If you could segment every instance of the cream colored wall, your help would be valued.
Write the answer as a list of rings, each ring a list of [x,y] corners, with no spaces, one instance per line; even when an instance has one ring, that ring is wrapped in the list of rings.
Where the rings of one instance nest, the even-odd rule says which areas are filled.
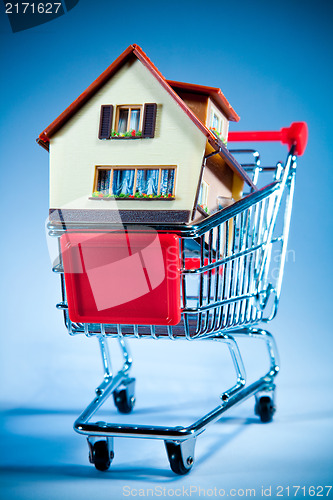
[[[191,210],[194,202],[206,141],[204,136],[172,98],[161,86],[152,74],[136,59],[134,63],[128,63],[87,103],[50,140],[50,208],[85,209],[103,209],[116,208],[120,209],[149,210]],[[130,201],[88,200],[93,191],[95,165],[177,165],[177,172],[174,201]],[[146,102],[154,102],[158,104],[155,135],[154,139],[118,140],[99,140],[98,135],[101,104],[142,104]]]

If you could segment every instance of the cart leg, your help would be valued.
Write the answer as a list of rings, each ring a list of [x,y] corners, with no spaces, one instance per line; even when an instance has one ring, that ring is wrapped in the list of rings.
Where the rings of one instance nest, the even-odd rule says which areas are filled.
[[[129,349],[128,344],[124,338],[120,337],[118,337],[118,341],[122,351],[124,362],[124,364],[122,370],[125,374],[126,373],[130,370],[132,364],[132,360]],[[119,324],[118,327],[120,326]]]
[[[135,402],[135,378],[129,378],[122,383],[121,387],[117,389],[113,392],[113,396],[115,405],[120,413],[126,414],[131,412],[134,406]]]
[[[246,383],[246,373],[244,365],[240,351],[237,343],[234,338],[230,336],[224,335],[222,341],[228,345],[229,350],[234,366],[236,372],[237,380],[235,385],[228,390],[221,394],[221,399],[225,402],[232,396],[242,389]]]
[[[81,431],[90,419],[112,394],[117,408],[121,413],[128,413],[132,410],[135,400],[134,393],[135,379],[129,377],[129,371],[132,365],[132,361],[124,339],[120,338],[119,341],[124,360],[123,367],[114,376],[112,373],[110,356],[107,341],[102,333],[98,338],[102,358],[104,373],[104,378],[100,385],[95,390],[96,396],[93,400],[74,423],[74,429],[76,432],[88,434],[89,458],[90,462],[93,463],[98,470],[104,471],[108,469],[114,456],[113,445],[113,437],[108,435],[107,426],[107,422],[96,422],[94,426],[95,435],[90,431]]]
[[[194,454],[196,438],[195,436],[183,441],[165,441],[165,445],[171,469],[175,473],[180,475],[184,475],[188,473],[191,469],[194,463]]]
[[[276,411],[275,398],[275,388],[274,379],[279,370],[279,359],[275,340],[272,334],[266,330],[260,329],[254,329],[250,331],[247,331],[246,335],[255,338],[261,339],[265,341],[270,361],[270,368],[265,378],[267,384],[265,388],[258,391],[255,395],[255,406],[254,411],[260,418],[261,422],[266,423],[271,422]],[[244,332],[238,332],[232,335],[239,336],[244,335]]]
[[[273,383],[273,379],[279,371],[278,360],[278,355],[275,340],[271,333],[265,330],[253,331],[254,336],[260,337],[265,340],[271,363],[270,374],[272,378],[272,382],[268,385],[267,390],[258,392],[255,396],[255,406],[254,411],[256,415],[258,415],[262,423],[268,423],[272,421],[276,410],[275,399],[275,384]]]
[[[123,382],[113,393],[114,403],[120,413],[126,414],[131,412],[134,406],[135,402],[135,378],[126,378]],[[118,337],[118,341],[123,355],[124,363],[122,370],[124,373],[128,373],[130,369],[132,364],[132,360],[126,340],[122,337]]]
[[[132,361],[126,341],[122,338],[118,338],[119,343],[122,351],[124,362],[121,372],[124,376],[122,382],[112,391],[115,405],[120,413],[130,413],[134,406],[135,402],[135,379],[127,377],[132,364]],[[112,373],[111,362],[107,341],[105,337],[101,335],[98,338],[102,359],[104,371],[104,381],[97,387],[96,392],[97,395],[102,395],[111,382],[113,377]]]
[[[101,353],[102,360],[104,371],[104,378],[108,378],[112,377],[112,375],[111,360],[107,342],[104,336],[99,336],[98,339],[99,344]]]

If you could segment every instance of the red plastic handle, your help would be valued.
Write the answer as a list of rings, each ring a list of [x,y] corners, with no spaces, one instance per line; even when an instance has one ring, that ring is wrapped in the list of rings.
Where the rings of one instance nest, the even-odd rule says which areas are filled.
[[[295,154],[301,156],[304,152],[307,144],[308,136],[308,127],[306,122],[293,122],[289,127],[283,128],[279,131],[270,131],[236,132],[230,132],[228,135],[228,141],[278,141],[283,144],[287,144],[290,149],[292,145],[296,145]]]

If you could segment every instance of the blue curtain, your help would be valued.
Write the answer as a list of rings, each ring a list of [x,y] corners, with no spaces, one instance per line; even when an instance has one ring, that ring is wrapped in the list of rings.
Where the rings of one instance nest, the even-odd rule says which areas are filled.
[[[138,170],[137,175],[136,187],[136,191],[142,194],[153,195],[157,195],[158,191],[159,170],[157,169],[155,170],[146,169],[142,170]]]
[[[174,181],[174,169],[163,169],[162,172],[161,176],[160,193],[164,195],[172,194],[173,193]]]
[[[131,130],[135,130],[136,132],[139,130],[140,116],[140,109],[132,109],[131,112],[130,121],[130,125],[129,129]]]
[[[125,133],[127,130],[128,112],[130,111],[127,109],[121,109],[120,108],[119,113],[118,130],[116,130],[120,133]]]
[[[136,192],[140,193],[138,194],[143,194],[145,188],[143,174],[144,174],[144,170],[138,170],[137,173],[136,188]]]
[[[147,195],[156,195],[158,191],[159,170],[147,170],[147,182],[146,180],[147,186],[147,192],[146,190]]]
[[[108,194],[109,193],[110,183],[110,175],[111,171],[109,170],[105,170],[99,169],[98,174],[98,176],[97,191],[104,194]]]
[[[135,169],[130,169],[126,170],[122,169],[114,169],[113,173],[112,194],[118,197],[120,194],[129,195],[133,195],[135,173]],[[159,169],[137,169],[136,192],[140,194],[157,195],[158,193]],[[174,169],[162,169],[161,173],[160,190],[160,194],[165,195],[173,194],[175,171]],[[109,194],[111,190],[110,186],[111,170],[104,169],[100,169],[98,173],[97,191],[104,194]]]
[[[135,170],[114,170],[113,175],[113,181],[112,192],[115,196],[119,196],[121,194],[130,195],[134,194],[133,193]]]

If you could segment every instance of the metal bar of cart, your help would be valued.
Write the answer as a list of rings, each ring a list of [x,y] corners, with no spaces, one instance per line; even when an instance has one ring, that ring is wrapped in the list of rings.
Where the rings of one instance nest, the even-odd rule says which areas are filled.
[[[102,392],[98,392],[96,397],[77,419],[74,424],[74,429],[79,433],[91,436],[129,437],[133,437],[176,440],[184,440],[192,436],[196,436],[205,430],[208,425],[218,420],[222,414],[232,407],[260,391],[274,390],[274,385],[273,381],[279,370],[277,349],[274,339],[270,333],[265,330],[236,330],[232,335],[223,337],[216,337],[212,340],[232,343],[236,353],[236,364],[237,366],[236,373],[239,369],[237,383],[233,390],[223,393],[222,398],[222,403],[188,427],[169,427],[142,425],[114,424],[103,422],[89,423],[90,418],[94,415],[113,391],[125,380],[126,376],[122,370],[109,382]],[[238,347],[234,337],[241,336],[253,337],[264,339],[266,343],[270,360],[270,367],[267,373],[259,379],[247,387],[244,387],[245,381],[245,373]]]

